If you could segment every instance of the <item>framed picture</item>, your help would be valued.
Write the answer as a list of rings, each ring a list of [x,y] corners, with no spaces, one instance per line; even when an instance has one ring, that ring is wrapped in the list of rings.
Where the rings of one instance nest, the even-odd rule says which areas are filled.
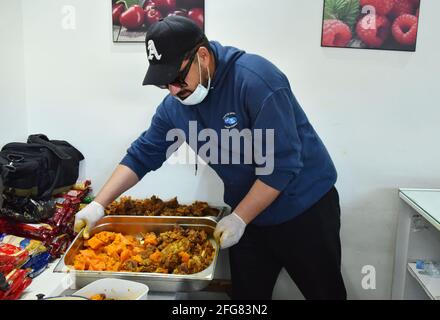
[[[321,47],[328,47],[351,48],[408,51],[416,51],[416,47],[418,30],[418,25],[420,14],[420,4],[421,0],[324,0],[324,8],[322,30]]]
[[[205,9],[204,0],[111,0],[112,10],[113,36],[113,41],[118,43],[137,42],[144,42],[147,30],[150,25],[162,18],[172,15],[184,16],[191,19],[204,30],[205,20]]]

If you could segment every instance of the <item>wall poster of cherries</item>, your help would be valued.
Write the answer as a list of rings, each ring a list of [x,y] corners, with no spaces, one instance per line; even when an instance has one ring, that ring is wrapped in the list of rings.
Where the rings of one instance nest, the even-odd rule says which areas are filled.
[[[336,47],[370,49],[392,50],[405,51],[416,51],[416,47],[421,0],[324,0],[324,5],[323,24],[321,45],[324,47]]]
[[[144,42],[147,30],[150,25],[162,18],[172,15],[184,16],[191,19],[204,30],[204,25],[205,7],[204,0],[112,0],[113,42]]]

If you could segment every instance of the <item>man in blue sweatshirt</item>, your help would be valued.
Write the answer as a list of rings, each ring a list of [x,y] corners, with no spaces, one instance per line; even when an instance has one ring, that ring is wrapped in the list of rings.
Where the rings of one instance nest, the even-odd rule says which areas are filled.
[[[229,248],[233,299],[271,299],[273,289],[280,271],[284,267],[307,299],[346,299],[346,292],[341,272],[340,211],[338,194],[334,186],[337,176],[335,167],[325,147],[293,95],[288,79],[278,68],[264,58],[215,42],[209,42],[201,29],[190,20],[182,17],[168,17],[150,26],[146,40],[147,55],[150,65],[143,84],[168,89],[169,93],[158,107],[149,128],[129,147],[126,155],[92,203],[76,215],[75,230],[85,227],[84,235],[88,238],[88,230],[103,216],[104,208],[116,198],[135,184],[149,172],[160,168],[164,161],[185,141],[211,166],[223,181],[225,187],[224,200],[232,209],[232,213],[220,220],[214,234],[222,248]],[[230,138],[238,135],[243,138],[230,147]],[[201,152],[204,146],[209,135],[210,152]],[[252,139],[251,148],[244,147]]]

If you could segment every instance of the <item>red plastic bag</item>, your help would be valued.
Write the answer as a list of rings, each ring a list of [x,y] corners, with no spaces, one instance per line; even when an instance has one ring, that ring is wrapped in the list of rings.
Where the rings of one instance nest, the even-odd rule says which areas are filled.
[[[12,245],[8,244],[0,243],[0,270],[3,274],[7,274],[13,270],[13,269],[18,268],[25,263],[29,259],[29,255],[28,251]]]
[[[9,287],[6,291],[2,292],[0,290],[0,300],[15,300],[19,298],[23,292],[30,284],[33,281],[27,277],[27,270],[19,270],[15,269],[6,276],[6,280],[9,285]]]
[[[68,248],[72,240],[71,236],[67,234],[63,234],[56,237],[51,241],[50,246],[50,253],[52,257],[57,258],[64,254]]]
[[[51,239],[52,237],[56,236],[57,232],[56,228],[48,224],[41,223],[39,224],[34,224],[18,223],[13,225],[10,233],[21,237],[30,238],[42,241],[46,241]]]

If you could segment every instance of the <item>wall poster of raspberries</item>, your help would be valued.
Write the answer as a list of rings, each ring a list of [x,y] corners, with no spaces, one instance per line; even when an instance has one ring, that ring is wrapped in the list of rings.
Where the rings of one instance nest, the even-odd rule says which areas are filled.
[[[324,5],[323,24],[321,45],[324,47],[339,47],[369,49],[396,50],[401,51],[415,51],[416,47],[420,6],[421,0],[324,0]]]
[[[205,0],[111,0],[112,9],[113,37],[113,42],[144,42],[147,30],[150,25],[162,18],[172,15],[184,16],[191,19],[204,30]]]

